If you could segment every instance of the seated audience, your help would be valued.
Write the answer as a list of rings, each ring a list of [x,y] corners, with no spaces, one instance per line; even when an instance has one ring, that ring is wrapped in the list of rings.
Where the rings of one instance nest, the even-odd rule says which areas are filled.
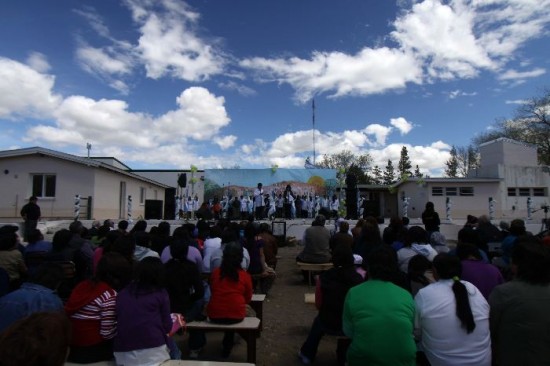
[[[210,277],[211,298],[207,306],[207,312],[208,316],[212,322],[226,324],[232,324],[240,322],[246,317],[246,306],[250,303],[252,296],[252,281],[250,275],[240,267],[243,257],[243,251],[239,244],[230,243],[225,246],[221,267],[214,269]],[[223,340],[222,358],[228,358],[234,345],[234,331],[226,331]]]
[[[377,365],[416,365],[416,346],[413,338],[414,312],[414,302],[410,293],[391,282],[398,270],[395,252],[387,246],[383,246],[373,251],[369,259],[368,268],[369,280],[350,289],[346,296],[343,313],[343,333],[352,339],[347,354],[347,361],[349,366]]]
[[[318,215],[312,223],[312,225],[304,231],[302,242],[304,248],[301,253],[297,257],[297,261],[308,263],[329,263],[331,259],[330,248],[330,232],[325,226],[326,218],[322,215]]]
[[[549,363],[550,357],[550,312],[548,306],[550,302],[550,248],[544,247],[533,238],[526,237],[526,241],[521,240],[516,244],[511,256],[511,268],[515,276],[513,280],[495,287],[489,297],[491,334],[493,347],[493,353],[496,363],[501,366],[524,365],[545,365]]]
[[[105,253],[98,264],[95,276],[78,284],[74,289],[65,307],[65,311],[69,317],[72,325],[73,333],[70,352],[68,358],[69,362],[82,363],[90,363],[111,360],[113,356],[112,340],[117,333],[115,308],[117,294],[130,280],[132,268],[128,260],[118,253]]]
[[[165,275],[163,265],[160,259],[155,257],[147,257],[136,264],[133,281],[118,294],[116,300],[116,311],[117,333],[114,339],[113,349],[117,365],[158,365],[170,359],[170,355],[168,347],[168,334],[172,327],[172,320],[170,314],[170,302],[168,294],[165,288]]]
[[[436,282],[435,281],[432,269],[432,264],[430,260],[426,257],[420,254],[417,254],[411,258],[408,264],[408,272],[407,274],[410,286],[411,293],[413,297],[417,294],[420,289],[425,287],[432,283]]]
[[[23,255],[18,248],[19,241],[19,237],[16,232],[18,231],[18,226],[12,225],[4,225],[0,230],[0,267],[4,269],[9,276],[9,284],[10,290],[18,289],[27,273],[27,268],[24,261]]]
[[[12,292],[0,298],[0,332],[16,321],[37,312],[50,311],[56,311],[63,312],[63,305],[61,300],[55,291],[64,277],[63,270],[60,265],[52,263],[46,263],[38,267],[31,277],[28,282],[24,282],[19,289]]]
[[[309,364],[314,361],[317,353],[318,346],[324,334],[343,335],[342,328],[342,316],[345,297],[350,288],[363,282],[363,277],[355,271],[354,258],[350,246],[342,243],[333,249],[332,261],[335,267],[323,272],[319,277],[317,281],[315,303],[319,312],[314,320],[307,338],[300,349],[299,356],[303,364]],[[345,365],[347,347],[340,347],[343,343],[338,341],[337,355],[338,365]]]
[[[165,264],[166,280],[166,288],[168,292],[170,300],[170,309],[171,313],[176,313],[183,314],[187,322],[195,320],[203,319],[202,311],[205,304],[204,296],[205,290],[200,273],[195,264],[187,259],[187,253],[189,248],[188,244],[181,240],[174,240],[171,244],[171,248],[172,258]],[[189,333],[189,342],[190,358],[197,359],[200,352],[206,343],[206,339],[202,331],[191,330]]]
[[[421,344],[427,358],[432,366],[450,366],[454,365],[491,366],[491,357],[489,325],[489,306],[481,293],[475,286],[468,282],[460,280],[461,270],[461,263],[457,257],[442,252],[433,260],[434,276],[438,281],[421,289],[415,297],[416,311],[415,326],[420,332]]]
[[[481,259],[478,248],[471,244],[458,244],[456,248],[456,254],[461,261],[462,265],[462,274],[461,279],[471,283],[477,287],[486,299],[488,299],[491,292],[497,285],[504,283],[504,279],[499,269],[492,264],[484,263]]]
[[[419,226],[412,226],[408,231],[404,247],[397,251],[397,253],[399,268],[402,272],[407,273],[409,260],[416,255],[419,254],[423,255],[431,261],[438,254],[428,242],[428,238],[426,230]]]
[[[26,254],[33,252],[50,252],[52,249],[52,242],[44,240],[44,237],[41,231],[37,229],[31,229],[27,235],[28,241],[28,245],[26,246],[25,253]]]
[[[242,239],[243,247],[248,250],[250,257],[250,264],[247,270],[252,276],[259,275],[259,279],[253,278],[253,287],[255,290],[259,284],[260,289],[260,293],[267,294],[275,278],[275,271],[265,263],[264,242],[261,236],[259,236],[259,228],[260,227],[251,222],[246,225],[244,232],[244,238]]]

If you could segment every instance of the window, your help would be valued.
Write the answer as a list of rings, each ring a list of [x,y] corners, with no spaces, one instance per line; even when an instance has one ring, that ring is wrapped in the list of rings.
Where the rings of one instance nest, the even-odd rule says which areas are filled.
[[[443,187],[432,187],[432,196],[443,196]]]
[[[144,204],[146,197],[146,191],[145,187],[140,187],[140,199],[139,203],[142,204]]]
[[[530,188],[520,188],[518,189],[519,191],[519,196],[530,196]]]
[[[474,188],[472,187],[460,187],[459,190],[459,195],[462,196],[474,196]]]
[[[446,196],[456,196],[457,194],[457,187],[446,187]]]
[[[33,174],[32,177],[32,195],[38,197],[55,197],[56,185],[56,176],[47,174]]]
[[[515,196],[517,195],[516,188],[508,188],[508,196]]]
[[[545,189],[546,188],[533,188],[533,196],[536,196],[541,197],[546,196]]]

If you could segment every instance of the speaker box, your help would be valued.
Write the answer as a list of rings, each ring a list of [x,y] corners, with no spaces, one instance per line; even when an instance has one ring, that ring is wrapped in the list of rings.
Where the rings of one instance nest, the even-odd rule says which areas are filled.
[[[151,219],[155,219],[159,220],[162,219],[163,207],[163,201],[161,200],[145,200],[145,210],[144,215],[146,220]]]

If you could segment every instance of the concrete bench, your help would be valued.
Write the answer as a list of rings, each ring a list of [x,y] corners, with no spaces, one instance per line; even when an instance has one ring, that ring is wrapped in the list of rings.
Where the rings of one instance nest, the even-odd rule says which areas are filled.
[[[256,341],[257,335],[260,329],[260,319],[255,317],[246,317],[243,321],[233,324],[220,324],[207,321],[197,321],[189,322],[186,326],[187,330],[201,330],[205,332],[217,332],[234,331],[240,334],[247,342],[247,362],[255,364],[256,362]]]
[[[250,305],[252,308],[256,313],[256,317],[260,319],[260,331],[263,330],[263,302],[265,301],[266,295],[264,294],[253,294],[251,300]]]
[[[308,281],[310,287],[312,284],[313,274],[316,272],[322,272],[329,269],[333,267],[333,263],[308,263],[296,261],[298,268],[302,271],[307,271],[308,273]]]

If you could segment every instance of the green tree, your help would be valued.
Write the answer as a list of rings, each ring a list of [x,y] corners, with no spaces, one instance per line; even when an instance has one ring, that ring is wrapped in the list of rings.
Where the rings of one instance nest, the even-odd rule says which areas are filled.
[[[382,171],[378,165],[375,165],[372,171],[372,184],[379,185],[383,184],[384,180]]]
[[[372,160],[371,156],[368,154],[356,155],[346,149],[336,154],[325,154],[320,162],[316,164],[317,167],[322,168],[336,169],[339,182],[344,182],[348,172],[355,174],[358,183],[367,183],[368,179],[366,172],[370,167]]]
[[[479,160],[478,153],[475,147],[471,144],[465,148],[460,146],[456,148],[457,153],[456,158],[457,156],[458,164],[457,175],[460,177],[467,177],[470,171],[477,168],[479,165]]]
[[[493,129],[474,138],[473,143],[478,146],[482,143],[493,140],[500,137],[504,137],[531,144],[537,146],[539,163],[543,165],[550,165],[550,88],[547,88],[538,96],[531,98],[517,108],[512,119],[501,119],[496,122]]]
[[[391,160],[388,159],[388,162],[385,169],[383,176],[383,184],[388,185],[389,185],[395,182],[395,169]]]
[[[459,165],[459,161],[457,157],[457,150],[455,146],[453,146],[450,152],[450,157],[446,162],[445,175],[448,177],[452,178],[456,178],[457,176],[458,169]]]
[[[423,176],[424,175],[420,172],[419,165],[416,165],[414,173],[414,177],[418,178],[422,178]]]
[[[405,175],[412,176],[412,171],[411,173],[412,165],[412,164],[408,155],[408,151],[406,147],[404,146],[403,145],[401,152],[397,170],[398,170],[399,176],[404,177]]]

